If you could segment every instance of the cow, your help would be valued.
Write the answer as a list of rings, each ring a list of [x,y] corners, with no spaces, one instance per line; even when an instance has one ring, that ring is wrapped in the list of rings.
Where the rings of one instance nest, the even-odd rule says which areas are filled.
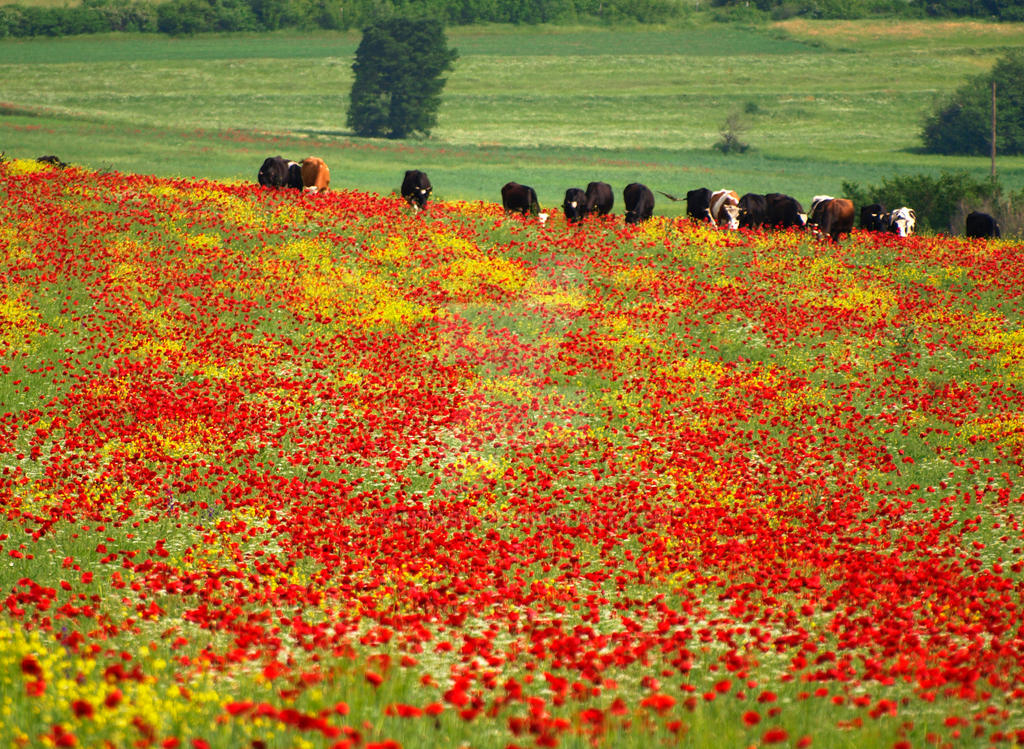
[[[698,188],[687,192],[686,198],[687,206],[687,216],[702,221],[706,221],[714,223],[710,210],[710,206],[712,191],[707,188]]]
[[[586,213],[587,194],[581,188],[575,187],[567,189],[565,195],[562,206],[566,219],[568,223],[581,223]]]
[[[610,185],[604,182],[590,182],[587,186],[585,196],[585,214],[596,213],[599,215],[608,215],[612,210],[614,203],[613,191]]]
[[[877,203],[862,206],[860,213],[860,226],[862,230],[879,232],[884,230],[883,221],[883,216],[887,213],[884,205]]]
[[[710,201],[709,210],[713,223],[718,226],[724,226],[730,229],[738,228],[739,207],[738,202],[739,197],[735,191],[724,189],[713,192]]]
[[[68,168],[69,164],[65,162],[55,155],[45,155],[37,157],[36,161],[40,163],[47,164],[62,169]]]
[[[777,228],[803,227],[806,223],[806,216],[800,203],[790,196],[780,193],[771,193],[764,195],[747,193],[738,200],[739,214],[738,224],[740,228],[758,228],[763,226]]]
[[[425,208],[432,189],[431,183],[426,173],[420,170],[406,170],[400,191],[401,195],[412,208],[417,211]]]
[[[502,204],[506,213],[519,213],[525,216],[533,214],[539,216],[541,211],[535,190],[531,187],[510,181],[501,188]]]
[[[999,226],[995,218],[989,214],[977,211],[974,211],[967,215],[965,223],[965,232],[967,237],[972,238],[999,238],[1001,234]]]
[[[261,186],[272,187],[291,187],[301,190],[303,186],[302,179],[301,166],[295,162],[287,160],[280,156],[266,158],[258,173],[258,182]]]
[[[816,196],[813,200],[810,214],[808,220],[808,224],[816,226],[821,233],[826,236],[833,242],[838,242],[840,235],[844,233],[850,233],[853,227],[855,212],[852,201],[841,198],[833,198],[829,196]]]
[[[630,183],[624,188],[623,197],[626,210],[625,219],[625,224],[633,224],[648,220],[652,216],[654,205],[654,195],[647,186],[640,183]]]
[[[300,163],[293,161],[287,161],[288,171],[288,176],[286,186],[292,188],[302,191],[304,187],[302,172],[302,167]]]
[[[765,195],[766,207],[765,224],[773,228],[784,229],[795,227],[803,228],[807,223],[807,216],[804,212],[801,204],[794,197],[780,193],[770,193]]]
[[[767,213],[767,201],[765,195],[746,193],[738,201],[739,214],[738,223],[739,228],[745,228],[754,229],[762,227],[766,223]]]
[[[320,157],[308,157],[301,162],[300,166],[303,188],[307,192],[325,192],[329,189],[330,179],[330,172],[325,162]]]
[[[882,220],[884,230],[902,237],[906,237],[910,236],[914,233],[916,226],[916,215],[913,209],[904,206],[883,215]]]

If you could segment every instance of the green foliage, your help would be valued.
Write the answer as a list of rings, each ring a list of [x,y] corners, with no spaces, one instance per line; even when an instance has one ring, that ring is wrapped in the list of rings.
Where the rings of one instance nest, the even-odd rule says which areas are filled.
[[[946,154],[987,155],[991,147],[991,100],[992,82],[996,84],[997,105],[996,142],[997,152],[1004,154],[1024,154],[1024,53],[1016,51],[1006,55],[997,62],[990,74],[976,77],[963,86],[926,118],[921,132],[926,152]]]
[[[908,0],[912,8],[923,10],[927,15],[945,17],[989,17],[1003,21],[1024,21],[1024,8],[1018,0]]]
[[[436,114],[440,104],[440,94],[446,81],[440,74],[452,68],[457,52],[448,48],[443,26],[438,20],[393,17],[373,24],[365,29],[352,68],[355,76],[351,91],[347,123],[359,137],[404,138],[414,133],[428,135],[436,122]]]
[[[45,7],[12,5],[0,7],[0,37],[11,36],[19,37],[34,36],[60,36],[76,34],[95,33],[109,29],[104,15],[98,8],[83,6],[68,8],[49,8]]]
[[[993,200],[1000,189],[987,181],[980,181],[963,172],[943,172],[938,178],[922,174],[883,178],[881,185],[864,187],[852,182],[843,181],[843,193],[858,206],[879,203],[890,209],[905,205],[914,208],[919,228],[934,231],[949,231],[964,202],[977,204]]]
[[[0,5],[0,37],[58,36],[113,31],[158,31],[174,35],[231,30],[274,30],[284,28],[358,29],[394,15],[420,14],[436,18],[446,24],[461,25],[484,23],[531,24],[547,23],[566,24],[584,23],[617,24],[630,23],[665,24],[685,19],[701,8],[711,8],[711,21],[754,23],[797,16],[820,19],[848,19],[876,16],[920,17],[925,15],[981,17],[1004,21],[1024,21],[1024,7],[1016,0],[707,0],[477,0],[267,0],[85,0],[78,6],[38,7],[25,0],[26,4]]]

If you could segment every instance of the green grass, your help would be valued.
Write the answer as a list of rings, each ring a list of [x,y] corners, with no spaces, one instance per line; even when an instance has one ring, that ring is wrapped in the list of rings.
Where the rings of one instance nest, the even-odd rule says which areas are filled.
[[[942,157],[918,153],[920,120],[938,98],[989,67],[1005,48],[1024,47],[1024,26],[920,21],[880,23],[794,21],[757,28],[718,25],[671,28],[468,27],[449,30],[449,40],[461,54],[449,78],[433,137],[400,142],[352,139],[344,126],[357,33],[207,35],[186,39],[133,35],[2,41],[0,54],[0,136],[9,157],[51,153],[87,166],[136,172],[252,181],[263,158],[279,153],[297,159],[314,153],[328,160],[334,186],[388,192],[396,189],[405,168],[428,169],[438,197],[497,201],[499,186],[511,178],[534,185],[544,206],[558,205],[565,188],[603,178],[619,192],[628,181],[641,181],[675,195],[698,186],[729,186],[740,192],[784,191],[806,202],[816,193],[840,193],[843,180],[874,184],[898,174],[966,169],[979,178],[988,174],[988,159]],[[751,153],[725,156],[712,149],[727,116],[740,111]],[[998,162],[1003,183],[1015,190],[1024,186],[1024,157],[1010,157]],[[658,197],[657,213],[680,214],[684,207]]]

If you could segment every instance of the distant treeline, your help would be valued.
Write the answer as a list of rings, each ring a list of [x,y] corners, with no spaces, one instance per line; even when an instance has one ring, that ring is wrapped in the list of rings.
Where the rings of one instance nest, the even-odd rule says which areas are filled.
[[[798,16],[823,19],[853,19],[874,16],[898,16],[914,18],[933,17],[968,17],[1004,21],[1024,21],[1024,5],[1018,0],[709,0],[713,8],[730,9],[736,17],[746,10],[753,8],[776,19]]]
[[[431,16],[451,25],[482,23],[666,23],[705,10],[716,20],[800,17],[815,18],[858,18],[871,16],[946,17],[968,16],[1006,21],[1024,21],[1024,5],[1018,0],[84,0],[79,6],[51,7],[0,5],[0,37],[58,36],[116,31],[155,32],[178,35],[215,31],[264,31],[289,28],[359,29],[386,15],[412,13]]]

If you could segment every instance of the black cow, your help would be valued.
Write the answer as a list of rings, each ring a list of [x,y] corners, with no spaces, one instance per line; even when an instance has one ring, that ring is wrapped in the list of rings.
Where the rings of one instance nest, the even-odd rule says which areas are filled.
[[[967,237],[974,238],[999,238],[1001,235],[1000,229],[996,219],[989,214],[977,211],[974,211],[967,215],[965,225],[965,232]]]
[[[582,221],[586,213],[586,207],[587,197],[585,192],[580,188],[575,187],[567,189],[565,195],[562,207],[568,223],[578,223]]]
[[[624,188],[623,195],[626,210],[625,219],[625,224],[634,224],[647,220],[652,216],[654,205],[654,195],[648,187],[639,183],[631,183]]]
[[[863,230],[879,232],[885,230],[883,218],[886,212],[884,205],[876,203],[863,206],[860,212],[860,226]]]
[[[765,195],[766,205],[765,224],[773,228],[786,229],[793,227],[804,227],[807,222],[807,217],[799,201],[789,195],[778,193],[770,193]]]
[[[65,162],[55,155],[43,155],[36,159],[37,162],[51,165],[60,169],[65,169],[70,165],[66,162]]]
[[[258,173],[258,181],[261,186],[272,187],[291,187],[301,191],[303,187],[301,167],[298,163],[287,160],[280,156],[266,158]]]
[[[587,184],[586,193],[585,212],[588,214],[596,212],[599,215],[608,215],[612,210],[614,203],[613,191],[609,184],[602,182],[591,182]]]
[[[765,224],[767,215],[767,202],[764,195],[751,193],[747,193],[740,198],[738,203],[739,207],[739,228],[760,228]]]
[[[539,215],[541,211],[535,190],[531,187],[514,182],[508,182],[501,189],[503,207],[506,213],[519,213],[523,215]]]
[[[426,207],[432,188],[431,183],[426,173],[420,170],[406,170],[401,189],[401,195],[411,207],[418,211]]]
[[[712,194],[711,190],[706,187],[688,191],[686,196],[687,208],[687,216],[696,219],[714,223],[710,211],[710,203]]]

